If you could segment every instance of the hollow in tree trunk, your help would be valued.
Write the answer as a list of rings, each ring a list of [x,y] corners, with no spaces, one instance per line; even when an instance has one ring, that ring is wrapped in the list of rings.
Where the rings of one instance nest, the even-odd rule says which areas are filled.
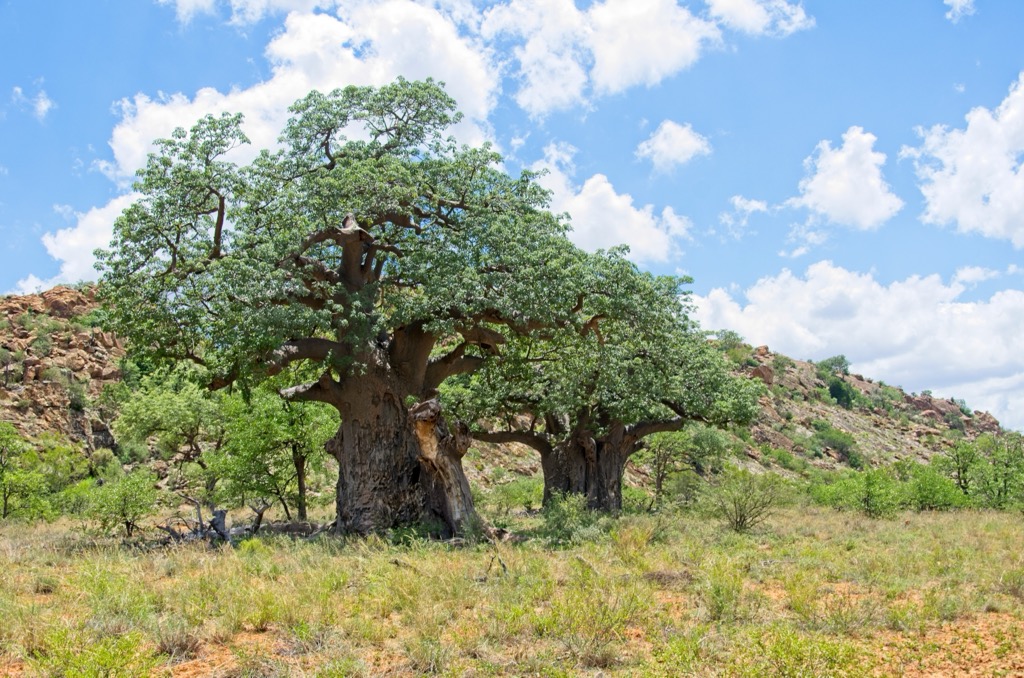
[[[434,398],[420,403],[409,409],[405,408],[402,390],[385,380],[373,381],[363,378],[358,380],[360,394],[343,394],[339,407],[342,423],[334,439],[328,443],[328,450],[338,460],[339,470],[336,492],[337,504],[337,531],[341,533],[366,533],[419,522],[441,522],[444,537],[459,534],[477,521],[468,484],[460,462],[470,440],[461,426],[451,433]]]

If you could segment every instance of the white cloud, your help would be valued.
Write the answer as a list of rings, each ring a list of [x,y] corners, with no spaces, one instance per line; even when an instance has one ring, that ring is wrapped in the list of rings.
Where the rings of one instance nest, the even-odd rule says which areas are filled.
[[[1001,273],[999,271],[977,266],[968,266],[957,269],[953,279],[955,283],[967,285],[971,285],[1000,277]]]
[[[652,205],[637,207],[629,194],[618,193],[605,174],[594,174],[580,185],[574,184],[572,158],[576,149],[566,144],[551,144],[545,150],[545,159],[533,165],[532,169],[548,171],[538,180],[541,185],[552,192],[552,212],[567,213],[572,217],[572,231],[569,236],[577,245],[589,250],[604,249],[623,244],[630,246],[630,258],[638,262],[665,262],[678,252],[678,240],[688,238],[692,224],[686,216],[677,215],[671,207],[666,207],[656,216]]]
[[[813,28],[816,21],[807,15],[800,3],[791,3],[784,0],[706,0],[712,17],[731,29],[754,35],[774,35],[783,37],[798,31]]]
[[[179,21],[186,23],[190,21],[198,14],[209,14],[214,12],[218,0],[157,0],[159,4],[166,5],[174,5]]]
[[[50,256],[60,262],[60,271],[56,276],[43,280],[34,275],[30,275],[16,283],[16,292],[23,294],[37,291],[57,285],[96,279],[94,250],[108,247],[112,236],[114,220],[138,197],[132,193],[115,198],[104,206],[93,208],[83,213],[72,212],[65,206],[55,206],[55,211],[64,216],[73,218],[76,222],[74,226],[43,235],[42,242]]]
[[[591,7],[588,13],[591,29],[589,40],[595,63],[590,76],[598,93],[613,94],[639,84],[653,86],[665,78],[688,67],[698,60],[706,43],[720,40],[720,32],[715,24],[696,17],[672,0],[607,0]]]
[[[922,141],[921,147],[901,149],[901,155],[913,158],[926,206],[922,219],[926,223],[941,225],[954,224],[960,233],[977,233],[992,238],[1010,240],[1016,248],[1024,247],[1024,174],[1020,157],[1024,150],[1024,72],[1022,72],[1006,97],[994,111],[981,107],[974,108],[965,116],[966,128],[952,129],[939,125],[919,130]]]
[[[974,0],[944,0],[944,4],[951,9],[945,13],[946,18],[955,23],[959,21],[964,16],[969,16],[975,14]]]
[[[750,216],[756,213],[767,213],[769,209],[768,204],[764,201],[746,198],[740,195],[735,195],[730,198],[732,212],[723,212],[719,214],[719,222],[725,229],[728,236],[736,240],[741,239],[747,228]]]
[[[238,25],[254,24],[271,13],[310,12],[317,8],[324,9],[334,7],[338,0],[170,0],[157,0],[159,4],[174,5],[179,22],[188,23],[199,14],[216,14],[218,6],[229,6],[231,13],[231,23]]]
[[[49,97],[45,91],[41,89],[32,97],[27,96],[21,86],[14,86],[12,89],[12,101],[20,107],[30,109],[32,113],[40,122],[44,121],[47,115],[56,105],[54,101]]]
[[[481,26],[481,35],[487,40],[498,40],[506,36],[525,41],[511,49],[518,66],[517,75],[521,83],[515,97],[518,104],[534,117],[586,103],[590,91],[602,96],[617,93],[637,85],[653,85],[693,64],[701,55],[706,46],[720,41],[720,31],[714,23],[697,17],[673,0],[607,0],[593,4],[585,11],[580,11],[572,0],[511,0],[486,10]]]
[[[690,124],[681,125],[671,120],[665,120],[659,126],[652,136],[640,144],[635,152],[637,157],[650,159],[656,171],[666,172],[678,165],[684,164],[698,155],[707,155],[711,153],[711,146],[707,139],[693,130]]]
[[[755,344],[764,344],[791,357],[819,359],[838,354],[846,355],[860,373],[914,390],[932,389],[949,397],[964,397],[972,407],[990,410],[1004,423],[1017,428],[1024,427],[1024,353],[1019,346],[1024,331],[1024,291],[1010,289],[997,292],[987,300],[972,302],[960,300],[966,288],[964,281],[955,279],[946,285],[938,275],[914,276],[885,285],[869,274],[853,272],[823,260],[808,267],[802,278],[785,269],[776,276],[763,278],[746,291],[744,304],[723,288],[695,298],[698,307],[697,318],[708,329],[733,329]],[[999,391],[986,390],[991,384],[1001,385]]]
[[[903,207],[903,201],[893,194],[883,178],[881,169],[886,159],[885,154],[872,150],[877,137],[854,125],[843,134],[843,145],[835,150],[827,139],[817,145],[817,156],[807,158],[804,163],[809,173],[799,184],[801,196],[789,200],[788,205],[808,208],[831,222],[864,230],[875,229],[897,213]]]
[[[507,3],[498,4],[486,11],[481,26],[481,33],[486,39],[495,40],[506,34],[526,41],[522,44],[514,46],[512,52],[519,65],[520,86],[515,95],[516,102],[531,115],[542,115],[546,112],[568,108],[581,102],[588,79],[587,64],[589,53],[585,46],[587,31],[585,15],[576,8],[573,0],[513,0]]]
[[[266,55],[272,66],[272,77],[247,89],[238,89],[223,93],[211,88],[200,89],[192,99],[181,93],[151,97],[143,93],[121,103],[122,118],[110,138],[114,161],[100,164],[100,169],[125,186],[145,161],[154,139],[168,136],[176,126],[188,127],[205,114],[236,110],[246,114],[245,128],[254,149],[273,146],[288,115],[287,107],[314,88],[324,91],[347,85],[383,85],[402,75],[410,79],[434,78],[446,82],[448,91],[457,101],[466,118],[453,132],[464,143],[478,144],[490,137],[487,119],[497,97],[498,78],[491,65],[487,50],[469,38],[462,37],[451,19],[439,11],[410,0],[388,0],[384,2],[349,2],[335,16],[294,12],[286,18],[283,29],[266,48]],[[247,159],[243,152],[237,159]]]

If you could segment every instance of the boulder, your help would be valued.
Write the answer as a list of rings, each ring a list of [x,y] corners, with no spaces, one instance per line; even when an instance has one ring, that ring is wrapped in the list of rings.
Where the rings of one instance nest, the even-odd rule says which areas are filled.
[[[774,370],[769,366],[763,364],[753,368],[750,372],[751,376],[759,379],[769,386],[774,383]]]

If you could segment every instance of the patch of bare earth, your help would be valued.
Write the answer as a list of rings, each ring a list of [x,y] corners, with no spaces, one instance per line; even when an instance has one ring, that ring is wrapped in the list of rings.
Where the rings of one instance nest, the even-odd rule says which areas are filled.
[[[911,678],[958,676],[1024,676],[1024,621],[1010,614],[989,613],[948,623],[930,629],[922,634],[878,633],[864,643],[864,649],[877,660],[875,675],[884,676],[896,675]]]

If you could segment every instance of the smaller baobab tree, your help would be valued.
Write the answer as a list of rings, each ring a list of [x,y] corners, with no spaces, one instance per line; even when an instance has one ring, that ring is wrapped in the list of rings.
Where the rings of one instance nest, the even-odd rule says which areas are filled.
[[[749,421],[755,414],[759,386],[749,379],[732,375],[725,360],[687,315],[685,279],[642,273],[625,258],[623,249],[591,255],[590,286],[603,292],[586,297],[582,325],[508,339],[505,359],[459,381],[447,394],[465,419],[477,422],[472,435],[487,442],[519,442],[535,448],[541,456],[545,503],[556,493],[585,495],[590,508],[614,512],[622,508],[622,482],[626,463],[651,434],[678,430],[691,421],[717,425]]]

